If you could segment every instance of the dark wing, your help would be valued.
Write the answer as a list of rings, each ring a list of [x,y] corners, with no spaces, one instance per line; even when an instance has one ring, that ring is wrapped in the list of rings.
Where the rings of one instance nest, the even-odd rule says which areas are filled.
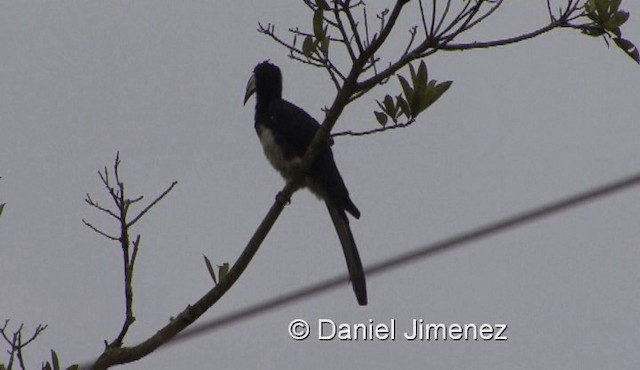
[[[293,155],[302,157],[321,125],[316,120],[303,110],[295,105],[283,99],[272,101],[269,108],[270,118],[268,124],[270,129],[277,134],[276,139],[287,156]],[[314,184],[311,189],[323,198],[331,198],[336,206],[351,213],[354,217],[359,218],[360,212],[351,200],[347,189],[335,163],[331,149],[328,143],[322,147],[309,172],[309,177],[313,180]]]
[[[316,120],[303,110],[295,105],[283,99],[278,99],[271,102],[269,106],[269,119],[265,124],[276,134],[278,142],[285,151],[287,156],[295,156],[302,157],[319,128],[320,124]]]

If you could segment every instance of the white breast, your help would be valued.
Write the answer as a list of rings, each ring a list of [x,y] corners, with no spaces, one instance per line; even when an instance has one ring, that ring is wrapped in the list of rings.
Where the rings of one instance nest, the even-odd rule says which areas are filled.
[[[284,153],[276,142],[271,130],[263,126],[259,126],[259,137],[266,157],[273,167],[287,180],[289,180],[300,164],[301,158],[297,156],[290,158],[285,157]]]

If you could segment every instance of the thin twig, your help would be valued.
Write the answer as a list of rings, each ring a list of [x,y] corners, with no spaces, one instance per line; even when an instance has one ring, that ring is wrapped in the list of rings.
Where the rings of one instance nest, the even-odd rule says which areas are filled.
[[[418,2],[421,15],[421,18],[424,32],[426,37],[429,37],[429,32],[426,21],[425,16],[424,8],[423,7],[422,0],[419,0]],[[433,0],[434,5],[435,7],[436,0]],[[432,24],[433,26],[433,21]]]
[[[99,206],[99,204],[93,200],[89,194],[88,192],[86,195],[85,202],[91,206],[117,219],[119,218],[114,212],[106,208]]]
[[[340,15],[340,11],[338,7],[337,3],[333,10],[335,19],[338,26],[337,28],[341,34],[343,39],[343,43],[352,62],[356,60],[356,56],[353,49],[351,45],[351,40],[349,36],[348,36]]]
[[[122,253],[122,262],[124,273],[125,317],[120,330],[113,341],[109,342],[105,341],[105,351],[111,351],[122,346],[124,339],[135,319],[133,311],[133,276],[135,264],[140,245],[140,234],[131,244],[129,234],[130,228],[173,189],[178,182],[174,181],[169,187],[147,206],[132,220],[128,222],[128,213],[130,206],[143,200],[144,196],[139,196],[132,199],[126,196],[125,185],[120,176],[119,167],[121,162],[118,151],[113,167],[113,177],[116,185],[112,184],[109,169],[105,166],[103,171],[98,172],[100,178],[116,206],[118,212],[99,206],[88,193],[85,200],[89,205],[102,211],[117,219],[121,234],[117,237],[110,235],[94,226],[89,222],[83,219],[83,223],[97,233],[111,240],[119,242]]]
[[[87,221],[83,219],[82,218],[82,222],[87,226],[97,233],[111,240],[118,241],[119,239],[119,237],[115,237],[108,234],[95,227],[90,223]]]
[[[409,126],[415,122],[415,119],[412,119],[406,122],[394,124],[392,125],[386,126],[364,131],[352,131],[350,130],[337,132],[331,134],[331,137],[346,136],[364,136],[374,134],[405,127]]]
[[[127,227],[131,227],[154,206],[168,194],[174,187],[179,182],[175,181],[169,186],[169,187],[152,202],[146,207],[131,221],[126,224]]]

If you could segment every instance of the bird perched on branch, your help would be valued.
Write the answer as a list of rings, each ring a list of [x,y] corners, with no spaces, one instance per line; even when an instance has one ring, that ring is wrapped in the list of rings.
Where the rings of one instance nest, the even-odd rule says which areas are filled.
[[[267,60],[256,66],[246,88],[244,103],[255,93],[256,97],[255,120],[255,128],[263,147],[264,153],[271,164],[283,177],[286,181],[291,180],[296,174],[306,151],[320,126],[318,122],[302,109],[282,98],[282,76],[279,68]],[[327,141],[321,147],[303,181],[303,185],[307,187],[317,196],[324,201],[331,217],[343,249],[350,277],[356,297],[360,305],[367,305],[367,298],[365,277],[360,257],[349,224],[346,211],[356,218],[360,218],[360,212],[350,198],[349,193],[335,163],[330,145]]]

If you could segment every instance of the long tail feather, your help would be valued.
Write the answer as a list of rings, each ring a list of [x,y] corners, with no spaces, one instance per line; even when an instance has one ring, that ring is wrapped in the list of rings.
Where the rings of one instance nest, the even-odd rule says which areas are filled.
[[[353,288],[357,299],[360,305],[367,305],[367,297],[365,276],[360,258],[349,224],[345,211],[341,210],[332,201],[325,201],[326,205],[334,225],[343,249],[344,254]]]

